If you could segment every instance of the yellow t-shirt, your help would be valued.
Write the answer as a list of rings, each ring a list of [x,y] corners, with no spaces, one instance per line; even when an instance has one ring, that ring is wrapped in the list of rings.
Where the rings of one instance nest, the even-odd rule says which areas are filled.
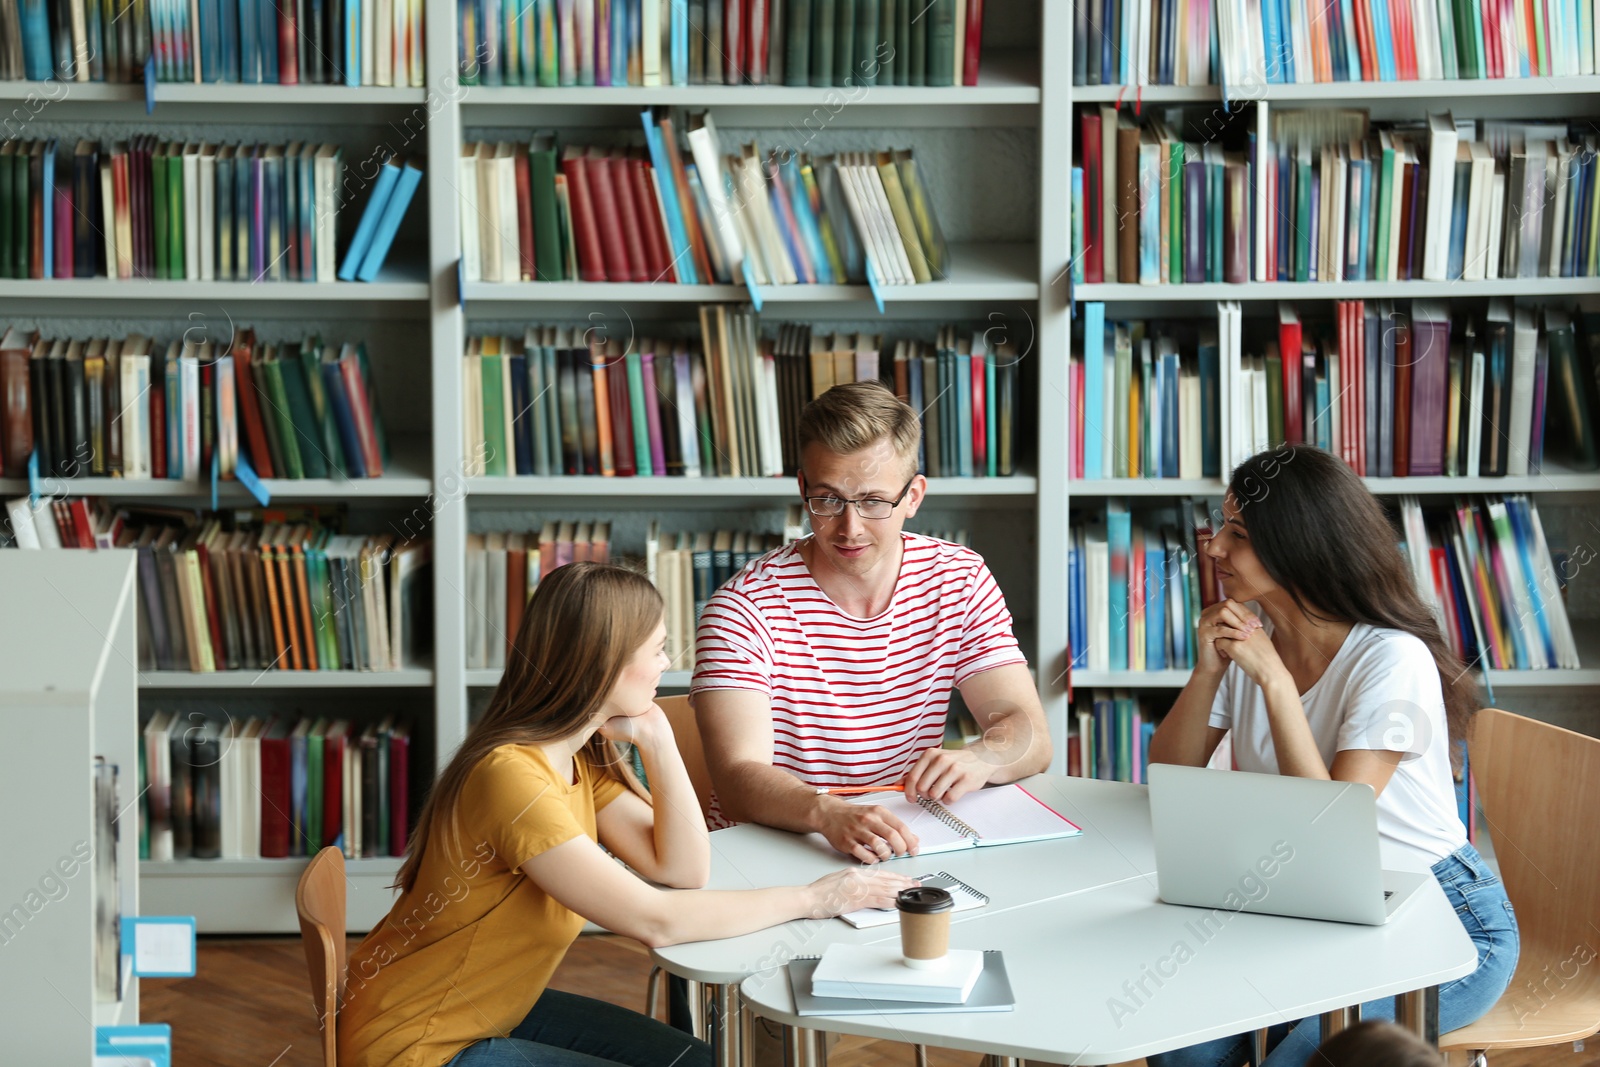
[[[537,746],[505,744],[489,754],[469,773],[459,800],[460,847],[452,848],[448,826],[434,827],[415,882],[350,957],[346,990],[337,1024],[340,1067],[440,1067],[471,1042],[508,1033],[532,1008],[583,925],[583,918],[547,895],[519,869],[525,861],[584,833],[597,841],[596,812],[626,790],[619,781],[601,776],[581,753],[575,761],[576,783],[563,781]]]

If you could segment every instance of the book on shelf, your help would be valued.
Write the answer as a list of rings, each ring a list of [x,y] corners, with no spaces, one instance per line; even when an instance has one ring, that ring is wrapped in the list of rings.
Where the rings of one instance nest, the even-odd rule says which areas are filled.
[[[682,2],[589,0],[574,6],[549,0],[514,5],[491,1],[459,7],[459,57],[463,84],[490,86],[599,86],[770,85],[836,87],[977,85],[986,0],[934,0],[921,6],[910,0],[686,0]]]
[[[162,141],[156,134],[134,134],[125,140],[9,140],[0,145],[0,277],[21,279],[102,278],[207,281],[333,281],[344,163],[342,146],[328,143],[228,144]]]
[[[1141,784],[1147,781],[1149,743],[1161,715],[1150,708],[1147,698],[1134,696],[1128,689],[1080,689],[1075,693],[1074,728],[1069,729],[1067,767],[1068,775]]]
[[[502,669],[529,601],[543,577],[564,564],[583,561],[608,562],[613,556],[609,521],[549,520],[536,531],[472,533],[467,538],[465,582],[468,601],[466,654],[467,668]],[[802,535],[801,505],[788,505],[783,534],[725,530],[665,533],[652,521],[642,546],[644,571],[663,596],[667,631],[667,653],[675,671],[692,669],[694,629],[700,612],[712,593],[753,559]]]
[[[373,282],[383,265],[399,227],[421,181],[422,172],[414,160],[391,157],[381,168],[337,275],[339,281]]]
[[[23,477],[31,454],[37,453],[39,475],[52,478],[111,477],[133,482],[149,479],[205,481],[215,464],[220,480],[235,480],[241,456],[261,478],[349,478],[381,477],[390,454],[374,374],[363,342],[329,342],[314,334],[298,342],[262,343],[248,327],[235,333],[230,345],[186,338],[163,343],[140,333],[118,338],[48,339],[12,326],[0,338],[0,439],[0,467],[7,477]]]
[[[144,81],[147,62],[152,63],[157,82],[420,87],[425,85],[423,4],[418,0],[394,0],[382,5],[324,2],[286,6],[262,0],[208,0],[194,5],[178,0],[6,0],[0,19],[10,30],[0,41],[0,80],[133,83]]]
[[[1068,367],[1071,411],[1076,415],[1069,441],[1068,467],[1073,478],[1197,478],[1218,476],[1220,354],[1215,326],[1182,322],[1106,321],[1104,303],[1085,303],[1081,338]]]
[[[939,326],[934,343],[863,333],[827,332],[807,324],[779,324],[775,336],[763,336],[758,314],[746,307],[712,305],[700,308],[700,340],[644,337],[625,341],[562,327],[528,327],[523,336],[491,335],[469,338],[464,356],[463,409],[468,476],[556,475],[730,477],[792,476],[799,467],[798,424],[804,405],[836,384],[879,379],[923,415],[924,433],[918,468],[930,477],[1009,477],[1017,472],[1019,360],[1009,342],[990,347],[983,331]]]
[[[1220,521],[1206,511],[1204,502],[1189,500],[1131,511],[1124,501],[1108,500],[1102,513],[1071,525],[1068,552],[1068,603],[1069,645],[1072,667],[1094,671],[1191,669],[1195,662],[1194,631],[1202,609],[1221,599],[1210,558],[1201,550]]]
[[[1439,618],[1453,652],[1474,669],[1521,670],[1578,669],[1580,661],[1563,594],[1568,572],[1563,555],[1551,551],[1536,504],[1524,494],[1456,501],[1452,506],[1425,506],[1414,497],[1400,500],[1403,546],[1419,590]]]
[[[1235,96],[1249,96],[1252,87],[1268,83],[1407,82],[1477,78],[1559,78],[1594,74],[1598,59],[1593,0],[1571,0],[1567,3],[1483,3],[1478,0],[1441,0],[1437,3],[1381,0],[1349,0],[1324,6],[1302,0],[1269,0],[1256,6],[1243,0],[1216,0],[1218,36],[1211,38],[1211,54],[1222,67],[1212,73]],[[1121,13],[1139,32],[1164,31],[1171,9],[1113,2],[1106,6],[1111,19]],[[1123,65],[1106,61],[1100,68],[1121,73]],[[1157,56],[1168,54],[1164,38],[1158,38]],[[1149,45],[1143,45],[1137,59],[1149,55]]]
[[[217,721],[202,714],[158,710],[146,717],[141,729],[140,776],[140,859],[145,860],[309,857],[325,846],[338,846],[349,858],[403,855],[410,827],[410,726],[389,716],[369,725],[289,713]]]
[[[1459,500],[1449,505],[1425,506],[1412,496],[1399,499],[1400,550],[1408,560],[1420,594],[1433,610],[1455,654],[1473,669],[1527,670],[1579,668],[1579,655],[1563,597],[1567,556],[1548,544],[1538,508],[1529,496],[1516,494]],[[1073,668],[1092,671],[1191,671],[1196,663],[1195,630],[1201,610],[1222,598],[1212,562],[1204,547],[1220,523],[1220,514],[1193,500],[1131,511],[1123,501],[1110,500],[1103,513],[1073,524],[1068,555],[1069,651]]]
[[[1372,123],[1363,109],[1275,109],[1258,99],[1253,124],[1242,118],[1205,126],[1206,141],[1196,140],[1178,108],[1142,123],[1110,104],[1081,110],[1080,165],[1074,171],[1075,255],[1085,283],[1191,284],[1200,283],[1461,280],[1600,275],[1600,235],[1590,223],[1600,210],[1595,158],[1600,138],[1583,123],[1453,119],[1448,112],[1429,115],[1424,121]]]
[[[1222,405],[1227,468],[1280,442],[1332,450],[1362,477],[1519,477],[1541,474],[1549,455],[1580,470],[1594,470],[1594,317],[1551,307],[1514,307],[1509,298],[1493,298],[1484,311],[1443,301],[1333,301],[1333,319],[1304,317],[1289,303],[1278,307],[1277,323],[1244,325],[1236,304],[1220,304]]]
[[[413,664],[428,642],[429,542],[390,534],[367,536],[339,532],[340,517],[313,509],[209,512],[169,508],[113,508],[103,500],[57,499],[42,501],[36,511],[26,496],[6,502],[12,535],[19,548],[131,548],[138,554],[139,669],[206,672],[226,670],[394,671]]]
[[[847,152],[817,157],[785,151],[764,154],[754,142],[725,155],[710,115],[690,115],[683,149],[670,116],[643,112],[644,147],[595,147],[558,143],[553,133],[536,134],[529,143],[467,141],[459,157],[457,186],[463,237],[463,271],[467,282],[543,281],[720,283],[737,285],[864,284],[868,268],[882,285],[914,284],[947,278],[950,254],[911,150]]]

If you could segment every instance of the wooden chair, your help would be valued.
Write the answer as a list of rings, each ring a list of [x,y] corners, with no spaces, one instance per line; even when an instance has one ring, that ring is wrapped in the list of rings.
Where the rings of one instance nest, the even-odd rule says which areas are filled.
[[[709,815],[712,792],[711,779],[694,713],[687,695],[658,697],[656,703],[663,711],[672,727],[677,747],[695,792],[703,816]],[[646,1014],[653,1018],[660,1018],[660,1004],[665,972],[660,966],[651,969],[647,982]],[[695,983],[691,983],[690,990],[691,1005],[695,1004],[698,994]]]
[[[1440,1037],[1440,1049],[1481,1055],[1491,1049],[1525,1048],[1579,1041],[1600,1031],[1600,960],[1595,957],[1593,920],[1600,912],[1600,870],[1591,847],[1600,837],[1600,740],[1498,709],[1485,709],[1476,715],[1468,748],[1484,816],[1507,893],[1516,911],[1521,943],[1517,972],[1497,1004],[1478,1021]]]
[[[686,694],[658,698],[656,702],[663,711],[672,727],[679,754],[684,763],[703,815],[709,815],[712,793],[711,779],[695,715]]]
[[[337,1067],[336,1029],[338,1010],[346,988],[346,881],[344,857],[339,848],[330,846],[320,850],[302,873],[297,886],[295,898],[311,987],[313,1005],[322,1028],[324,1067]]]

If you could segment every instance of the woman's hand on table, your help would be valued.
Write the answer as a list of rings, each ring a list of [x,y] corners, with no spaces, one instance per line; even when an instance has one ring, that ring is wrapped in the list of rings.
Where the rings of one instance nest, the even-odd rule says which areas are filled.
[[[918,885],[916,880],[897,872],[851,868],[832,873],[816,880],[807,887],[812,899],[811,918],[827,918],[866,908],[893,908],[899,891]]]

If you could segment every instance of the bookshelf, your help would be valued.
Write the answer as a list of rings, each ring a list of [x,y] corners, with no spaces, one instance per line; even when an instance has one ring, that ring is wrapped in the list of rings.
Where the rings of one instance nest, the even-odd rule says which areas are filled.
[[[0,994],[7,1004],[8,1053],[29,1062],[88,1062],[92,1055],[95,1025],[131,1025],[139,1020],[138,981],[123,969],[115,935],[97,939],[97,930],[115,931],[118,916],[141,915],[137,819],[128,816],[137,794],[134,555],[130,552],[24,554],[0,552],[0,582],[12,604],[29,607],[0,614],[0,643],[6,663],[0,690],[0,797],[13,817],[7,831],[7,860],[0,878],[0,897],[7,909],[0,930]],[[117,768],[115,863],[102,863],[93,764],[97,755]],[[96,942],[108,948],[121,975],[121,998],[97,993]]]
[[[1333,301],[1441,299],[1481,310],[1490,298],[1510,298],[1517,306],[1574,302],[1600,294],[1600,277],[1519,277],[1471,281],[1402,281],[1266,282],[1145,285],[1116,283],[1074,285],[1074,303],[1103,302],[1107,319],[1210,320],[1217,301],[1239,301],[1245,318],[1273,314],[1278,302],[1291,302],[1302,312],[1328,309]],[[1600,113],[1600,75],[1561,77],[1243,85],[1229,95],[1236,110],[1266,101],[1276,112],[1314,108],[1359,108],[1380,121],[1425,120],[1429,113],[1448,109],[1456,119],[1525,119],[1553,122]],[[1600,732],[1592,691],[1600,679],[1600,595],[1581,567],[1567,584],[1566,603],[1583,668],[1578,670],[1489,670],[1478,674],[1487,702],[1592,734]],[[1550,544],[1578,549],[1593,536],[1596,500],[1600,500],[1600,473],[1570,470],[1546,459],[1541,473],[1517,477],[1453,477],[1365,478],[1368,489],[1382,498],[1410,496],[1442,500],[1486,494],[1530,494],[1541,510]],[[1140,87],[1113,85],[1075,86],[1070,91],[1072,105],[1115,106],[1147,120],[1169,108],[1186,109],[1176,126],[1189,141],[1207,140],[1198,130],[1215,128],[1222,93],[1217,86],[1148,85]],[[1140,508],[1193,497],[1216,505],[1225,489],[1226,478],[1070,480],[1068,510],[1097,512],[1114,498]],[[1188,670],[1079,670],[1071,674],[1075,690],[1125,689],[1161,708],[1188,680]],[[1070,141],[1080,133],[1076,113],[1064,133]],[[1057,195],[1068,195],[1069,176],[1054,185]]]
[[[1171,285],[1069,285],[1071,172],[1076,103],[1203,104],[1220,100],[1216,87],[1072,87],[1072,6],[1051,0],[988,4],[983,67],[976,88],[708,86],[650,88],[496,88],[461,85],[456,77],[455,3],[427,0],[426,89],[157,85],[150,116],[140,86],[0,83],[0,102],[48,90],[58,95],[37,121],[89,127],[112,122],[166,131],[228,123],[259,139],[288,139],[283,127],[358,129],[365,144],[386,143],[422,159],[426,177],[383,278],[376,284],[0,281],[0,306],[10,318],[53,322],[179,321],[192,310],[287,330],[308,319],[343,337],[383,336],[392,352],[378,368],[389,431],[398,438],[394,466],[376,481],[269,481],[275,503],[343,501],[382,524],[426,519],[433,546],[433,659],[398,672],[145,672],[137,679],[143,704],[165,708],[316,708],[365,718],[397,707],[414,720],[413,789],[455,749],[501,672],[466,668],[465,554],[468,532],[526,528],[548,518],[616,518],[613,552],[637,552],[636,528],[654,518],[665,528],[778,527],[796,491],[791,479],[736,479],[465,477],[460,358],[472,332],[577,323],[594,311],[692,331],[699,303],[749,301],[743,286],[618,283],[459,283],[458,147],[484,130],[556,130],[565,143],[585,143],[590,131],[636,140],[643,107],[713,111],[727,148],[744,140],[808,139],[809,151],[908,145],[929,162],[933,199],[952,245],[953,276],[941,283],[885,289],[881,316],[865,286],[764,286],[767,321],[810,321],[892,334],[925,323],[978,323],[998,313],[1027,341],[1022,387],[1032,425],[1021,454],[1025,473],[1009,479],[933,479],[919,528],[966,527],[1002,583],[1057,742],[1055,770],[1066,769],[1067,527],[1074,507],[1100,508],[1108,498],[1218,497],[1219,479],[1069,481],[1068,355],[1074,306],[1101,300],[1122,316],[1210,317],[1214,300],[1315,302],[1354,297],[1512,297],[1521,301],[1600,292],[1600,279],[1509,279],[1476,283]],[[145,862],[140,872],[147,911],[197,914],[202,932],[294,932],[293,890],[303,859]],[[1447,104],[1466,117],[1594,112],[1600,77],[1555,79],[1265,86],[1249,97],[1300,106],[1342,104],[1413,117]],[[1587,519],[1600,495],[1600,476],[1551,469],[1530,479],[1419,479],[1373,484],[1375,491],[1439,496],[1479,492],[1533,492]],[[1490,679],[1503,704],[1535,712],[1546,691],[1600,687],[1600,630],[1590,623],[1578,635],[1588,669],[1572,672],[1495,672]],[[351,860],[350,929],[365,930],[387,910],[397,859]],[[209,504],[207,487],[181,483],[135,485],[94,478],[61,484],[62,491],[153,503]],[[1173,691],[1186,680],[1181,672],[1073,672],[1074,686]],[[687,686],[687,671],[665,676],[664,692]],[[1580,618],[1600,615],[1600,598],[1588,593]],[[225,485],[223,506],[245,504],[243,493]],[[0,490],[15,497],[27,488],[12,480]]]

